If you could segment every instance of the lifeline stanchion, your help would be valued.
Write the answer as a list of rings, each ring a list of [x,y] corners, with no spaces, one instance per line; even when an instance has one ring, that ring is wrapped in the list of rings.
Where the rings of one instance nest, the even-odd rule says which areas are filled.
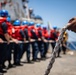
[[[51,69],[52,69],[54,62],[55,62],[56,54],[58,51],[60,45],[63,38],[63,35],[67,28],[67,25],[65,28],[64,26],[61,30],[60,36],[58,37],[58,41],[57,41],[53,52],[51,56],[51,59],[47,68],[44,75],[48,75],[49,74]]]

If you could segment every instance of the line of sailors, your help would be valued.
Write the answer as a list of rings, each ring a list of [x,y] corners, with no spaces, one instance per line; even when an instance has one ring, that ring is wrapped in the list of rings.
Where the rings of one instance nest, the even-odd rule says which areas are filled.
[[[50,30],[50,34],[49,34],[46,26],[43,26],[43,28],[41,28],[41,24],[36,24],[36,27],[34,22],[28,22],[26,21],[20,22],[20,20],[15,20],[13,24],[10,22],[10,18],[7,10],[0,10],[0,72],[4,73],[5,71],[2,69],[5,68],[5,61],[8,60],[8,68],[12,67],[11,61],[12,59],[12,49],[13,51],[13,65],[21,65],[21,61],[20,63],[22,56],[23,58],[23,54],[24,54],[26,50],[27,63],[32,63],[32,61],[36,61],[40,60],[38,58],[38,54],[40,51],[40,59],[42,60],[46,58],[46,56],[49,44],[49,40],[52,41],[51,43],[54,49],[55,43],[59,35],[59,32],[55,30],[58,28],[55,26],[54,29]],[[32,47],[32,60],[31,62],[30,55],[31,51],[30,47],[30,43]],[[21,42],[22,41],[24,42]]]

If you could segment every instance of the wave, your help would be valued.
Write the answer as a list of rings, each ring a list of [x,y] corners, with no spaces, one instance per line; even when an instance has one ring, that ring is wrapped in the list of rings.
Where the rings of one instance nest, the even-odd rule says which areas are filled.
[[[67,42],[67,47],[71,50],[76,50],[76,41],[71,41],[73,42]]]

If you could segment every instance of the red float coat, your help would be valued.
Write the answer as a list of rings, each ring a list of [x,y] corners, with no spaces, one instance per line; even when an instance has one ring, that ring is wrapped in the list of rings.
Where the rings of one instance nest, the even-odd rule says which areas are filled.
[[[38,37],[39,38],[40,38],[44,35],[42,33],[42,29],[43,28],[40,27],[36,28],[36,33]]]
[[[5,22],[6,22],[6,18],[0,17],[0,35],[4,35],[3,31],[1,27],[2,23]]]
[[[23,40],[23,39],[20,33],[21,27],[19,26],[14,26],[14,30],[13,37],[14,38],[18,40]]]
[[[9,35],[13,37],[13,32],[14,26],[9,22],[7,22],[8,27],[7,30]]]
[[[57,37],[56,39],[57,41],[60,34],[59,30],[58,32],[57,30]]]
[[[47,39],[49,38],[49,35],[47,30],[45,29],[43,29],[42,32],[44,38]]]
[[[28,29],[28,33],[29,37],[33,39],[33,35],[31,31],[32,29],[36,34],[36,28],[33,26],[29,26]]]
[[[12,36],[12,29],[13,27],[11,23],[9,22],[7,22],[6,18],[2,17],[0,17],[0,26],[1,26],[3,22],[5,22],[7,26],[7,30],[8,34]],[[0,35],[4,35],[2,28],[0,27]]]
[[[52,29],[50,31],[50,36],[49,34],[50,39],[56,40],[58,38],[58,34],[57,34],[56,30]],[[54,34],[55,32],[55,36]]]
[[[22,30],[27,29],[28,29],[28,26],[26,25],[22,25],[20,26]]]

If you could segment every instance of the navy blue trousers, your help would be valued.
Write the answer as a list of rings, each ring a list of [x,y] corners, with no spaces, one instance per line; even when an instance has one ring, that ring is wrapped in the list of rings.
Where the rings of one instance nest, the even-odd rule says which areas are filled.
[[[33,60],[36,60],[38,55],[39,50],[37,41],[31,43],[32,47],[32,50]]]

